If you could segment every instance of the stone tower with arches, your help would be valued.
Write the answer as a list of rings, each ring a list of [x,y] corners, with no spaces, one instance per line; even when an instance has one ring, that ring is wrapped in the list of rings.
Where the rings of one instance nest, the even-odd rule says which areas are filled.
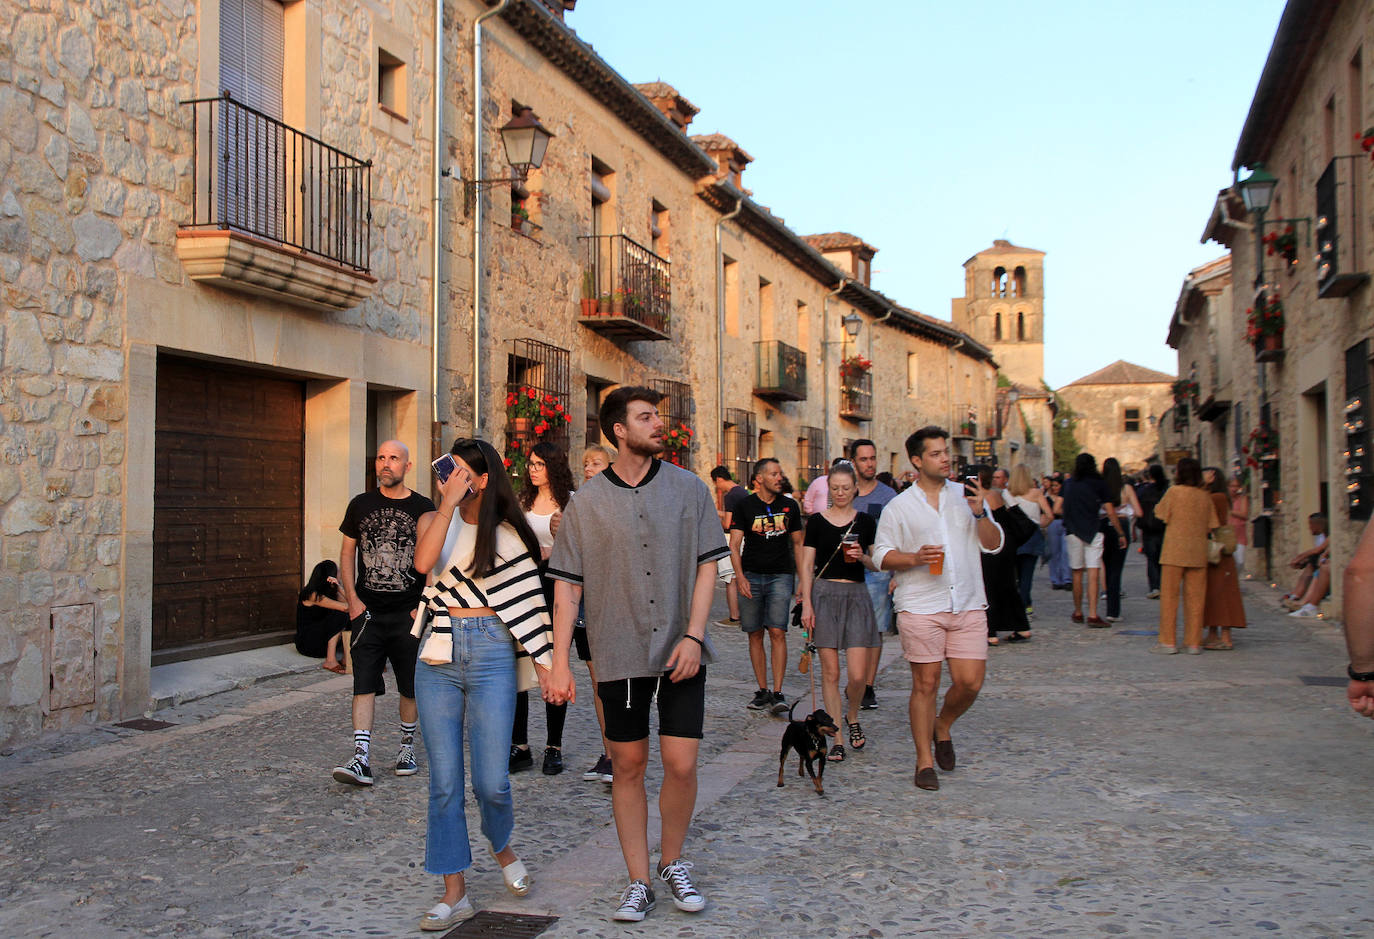
[[[955,327],[992,349],[1002,374],[1020,387],[1042,388],[1044,369],[1044,251],[1017,246],[1004,239],[996,239],[990,248],[975,254],[965,262],[965,296],[952,300],[952,320]]]

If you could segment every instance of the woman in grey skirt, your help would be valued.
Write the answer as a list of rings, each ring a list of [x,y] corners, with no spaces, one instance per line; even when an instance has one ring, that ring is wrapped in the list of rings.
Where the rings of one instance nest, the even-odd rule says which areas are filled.
[[[852,464],[842,460],[831,467],[828,479],[831,507],[809,517],[804,538],[803,561],[799,572],[803,624],[819,651],[824,707],[831,715],[840,715],[839,650],[845,649],[847,664],[847,701],[844,713],[851,748],[861,750],[867,741],[857,719],[872,656],[880,654],[882,642],[864,579],[865,568],[873,569],[870,552],[876,533],[876,520],[870,515],[853,509],[857,480]],[[844,745],[833,745],[827,758],[837,763],[845,758]]]

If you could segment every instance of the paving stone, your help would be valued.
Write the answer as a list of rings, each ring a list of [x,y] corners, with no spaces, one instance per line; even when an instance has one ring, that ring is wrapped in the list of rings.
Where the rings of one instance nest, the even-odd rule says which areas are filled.
[[[1269,587],[1245,585],[1252,628],[1235,633],[1235,652],[1164,658],[1146,654],[1153,637],[1122,634],[1155,625],[1157,603],[1143,599],[1144,566],[1132,555],[1121,627],[1095,631],[1068,623],[1068,595],[1037,584],[1033,642],[991,649],[988,682],[975,706],[954,728],[960,763],[933,794],[912,787],[914,754],[904,708],[911,681],[893,640],[886,642],[878,710],[861,715],[870,745],[826,770],[823,798],[788,765],[785,788],[776,788],[779,720],[744,709],[754,687],[739,630],[711,626],[723,662],[710,669],[699,806],[686,853],[710,904],[700,915],[682,914],[663,898],[640,931],[645,935],[697,937],[1138,936],[1370,935],[1374,930],[1374,901],[1365,887],[1371,838],[1367,769],[1374,724],[1351,713],[1340,688],[1303,686],[1297,675],[1339,675],[1345,656],[1333,623],[1282,617]],[[389,936],[414,934],[417,917],[438,897],[438,879],[423,873],[427,756],[417,777],[398,778],[383,771],[397,740],[394,693],[378,700],[373,789],[341,787],[328,772],[350,750],[348,679],[312,672],[282,676],[157,711],[176,727],[146,733],[105,725],[52,735],[0,759],[0,929],[5,936]],[[585,671],[578,666],[581,696],[568,715],[563,776],[515,775],[516,847],[537,879],[525,901],[507,895],[479,840],[468,888],[478,908],[559,915],[548,937],[629,935],[607,919],[624,881],[606,786],[579,779],[599,751]],[[793,635],[785,691],[809,704],[809,681],[796,673]],[[542,708],[532,707],[530,742],[543,744]],[[477,811],[468,800],[469,831],[479,839]],[[655,791],[660,777],[655,755],[647,775]]]

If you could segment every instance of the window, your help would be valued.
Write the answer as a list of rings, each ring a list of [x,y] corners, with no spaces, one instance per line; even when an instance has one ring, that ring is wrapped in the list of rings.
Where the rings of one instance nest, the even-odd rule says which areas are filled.
[[[220,218],[237,227],[272,240],[284,239],[283,215],[288,194],[283,172],[285,143],[280,125],[234,109],[223,108],[220,126],[213,129],[225,157],[220,176],[224,184],[217,187]],[[233,100],[280,122],[284,116],[285,15],[283,5],[275,0],[223,0],[220,9],[220,89],[230,94]]]
[[[1027,282],[1027,274],[1024,266],[1019,266],[1015,268],[1013,279],[1013,296],[1021,297],[1026,294]]]
[[[865,286],[870,286],[870,261],[862,257],[857,257],[856,261],[855,270],[856,278]]]
[[[1003,329],[1002,314],[998,312],[994,314],[994,341],[1000,342],[1003,337]]]
[[[797,441],[798,457],[798,472],[797,489],[804,492],[805,488],[827,472],[824,430],[818,427],[803,425],[800,429],[800,434]]]
[[[662,258],[666,259],[670,257],[670,246],[669,242],[670,224],[668,209],[655,199],[651,203],[650,228],[650,248],[652,252]]]
[[[907,397],[914,398],[918,396],[919,388],[919,362],[918,353],[907,353],[906,384],[907,382]]]
[[[1126,407],[1124,411],[1123,431],[1127,433],[1136,433],[1140,431],[1140,409],[1137,407]]]
[[[393,116],[403,120],[407,119],[407,102],[406,67],[404,61],[385,49],[378,48],[377,53],[378,72],[377,101],[380,107]]]
[[[808,305],[799,299],[796,303],[797,337],[797,346],[805,353],[809,355],[811,351],[810,346],[810,322]]]
[[[722,256],[725,297],[725,329],[728,336],[740,336],[739,299],[739,282],[738,263],[733,259],[727,256]]]
[[[999,266],[994,271],[992,277],[992,296],[997,297],[1006,297],[1008,284],[1007,279],[1007,272],[1005,268]]]
[[[725,463],[731,470],[736,480],[747,488],[750,487],[752,466],[757,457],[755,430],[755,415],[747,410],[727,407],[723,425]]]
[[[765,278],[760,277],[758,283],[758,301],[759,335],[760,339],[765,340],[776,338],[776,312],[774,308],[774,293],[773,284]]]
[[[1022,311],[1017,313],[1017,341],[1023,341],[1026,339],[1025,328],[1025,313]]]

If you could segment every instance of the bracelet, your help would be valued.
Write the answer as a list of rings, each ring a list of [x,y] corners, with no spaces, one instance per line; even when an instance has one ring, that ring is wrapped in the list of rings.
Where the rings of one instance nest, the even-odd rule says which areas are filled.
[[[683,638],[692,640],[693,641],[703,648],[704,648],[704,644],[703,640],[697,637],[690,634],[691,633],[686,633]]]
[[[988,517],[988,513],[985,509],[983,512],[973,514],[973,517],[980,520]]]
[[[452,513],[447,514],[447,515],[436,509],[436,514],[447,519],[451,519]]]

